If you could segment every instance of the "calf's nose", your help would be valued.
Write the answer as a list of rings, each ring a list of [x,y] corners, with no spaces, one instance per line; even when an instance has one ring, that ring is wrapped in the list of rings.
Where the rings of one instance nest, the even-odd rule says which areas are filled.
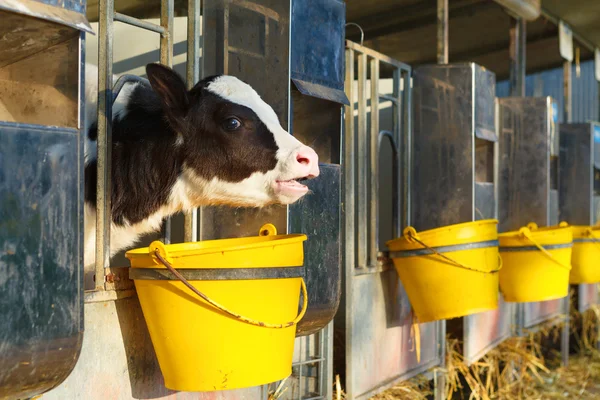
[[[298,164],[300,164],[296,166],[309,178],[314,178],[319,175],[318,156],[316,152],[311,148],[307,146],[304,146],[296,151],[296,155],[295,157]]]

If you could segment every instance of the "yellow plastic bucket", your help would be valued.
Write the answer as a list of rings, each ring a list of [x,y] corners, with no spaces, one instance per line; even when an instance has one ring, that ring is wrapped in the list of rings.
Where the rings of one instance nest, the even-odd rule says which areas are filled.
[[[306,288],[303,279],[303,243],[306,239],[305,235],[277,235],[273,225],[261,228],[267,235],[261,236],[167,245],[157,241],[147,247],[126,252],[126,256],[131,262],[130,276],[134,282],[150,335],[167,388],[179,391],[211,391],[243,388],[265,384],[283,379],[290,375],[297,322],[303,317],[307,304]],[[304,296],[304,305],[299,315],[298,310],[301,288]],[[178,274],[189,286],[179,280]]]
[[[419,322],[426,322],[463,316],[497,308],[498,300],[498,272],[499,268],[497,220],[482,220],[448,226],[417,233],[413,227],[406,228],[402,237],[387,242],[391,257]]]
[[[600,227],[582,226],[572,226],[573,231],[572,266],[569,279],[569,283],[574,284],[585,284],[600,283]]]
[[[570,273],[573,235],[571,227],[563,223],[558,226],[552,227],[538,228],[536,224],[531,223],[519,230],[505,233],[499,235],[500,251],[503,262],[503,267],[500,273],[500,287],[506,302],[531,302],[546,301],[565,297],[568,293],[569,273]]]

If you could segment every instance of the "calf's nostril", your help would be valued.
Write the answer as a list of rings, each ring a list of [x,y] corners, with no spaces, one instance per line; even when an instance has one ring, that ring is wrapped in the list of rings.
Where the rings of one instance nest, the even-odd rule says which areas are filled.
[[[310,163],[310,159],[306,157],[301,154],[298,154],[296,158],[298,163],[302,164],[303,165],[309,165]]]

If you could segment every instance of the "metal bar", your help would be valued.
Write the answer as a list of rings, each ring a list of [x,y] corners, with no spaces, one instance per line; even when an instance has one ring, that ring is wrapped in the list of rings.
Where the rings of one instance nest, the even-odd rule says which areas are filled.
[[[510,37],[510,45],[509,49],[510,59],[510,88],[511,96],[525,97],[525,91],[526,59],[526,22],[521,18],[511,18]]]
[[[437,60],[438,64],[447,64],[449,61],[449,33],[448,27],[449,23],[448,4],[448,0],[437,0]]]
[[[563,121],[567,123],[572,122],[572,63],[569,61],[565,61],[563,65],[563,72],[564,80],[563,78],[564,100],[564,114]]]
[[[100,0],[98,4],[99,10],[98,74],[97,155],[96,214],[95,285],[95,290],[105,290],[105,268],[109,268],[110,256],[111,199],[111,172],[112,114],[112,96],[113,26],[114,4],[113,0]]]
[[[410,66],[407,64],[398,61],[386,55],[366,47],[364,47],[352,41],[346,40],[346,48],[354,50],[357,52],[366,55],[370,57],[379,59],[380,61],[395,67],[410,70]]]
[[[412,223],[411,219],[412,185],[412,95],[412,80],[410,68],[406,68],[403,77],[403,85],[401,89],[403,93],[403,97],[402,136],[401,146],[404,148],[398,149],[403,156],[402,167],[402,174],[403,191],[402,198],[404,202],[401,220],[402,227],[406,227]]]
[[[561,356],[562,366],[564,367],[568,366],[569,362],[569,344],[570,322],[570,295],[567,295],[563,300],[564,323],[561,330]]]
[[[393,104],[393,118],[392,123],[393,129],[392,134],[396,142],[396,164],[394,182],[397,188],[393,192],[393,208],[392,212],[395,218],[392,235],[395,238],[400,236],[402,229],[402,209],[405,204],[405,199],[403,195],[404,190],[403,183],[401,179],[402,169],[402,155],[401,151],[403,138],[402,131],[404,122],[402,112],[402,108],[407,104],[403,102],[402,95],[402,69],[395,68],[393,74],[393,91],[392,96],[396,100]]]
[[[143,29],[161,34],[165,34],[165,28],[161,26],[138,19],[121,13],[115,12],[114,15],[114,21],[118,21],[127,24]]]
[[[173,53],[173,40],[174,18],[174,0],[161,0],[161,10],[160,23],[164,30],[165,31],[161,34],[160,43],[160,63],[167,66],[172,67]],[[171,241],[171,218],[166,218],[162,227],[162,234],[164,243],[169,244]]]
[[[390,95],[380,94],[379,97],[381,101],[388,101],[392,103],[393,105],[397,105],[398,104],[398,100],[396,96],[392,95]],[[397,72],[397,68],[394,72],[395,73]]]
[[[172,67],[173,53],[174,17],[174,0],[161,0],[161,10],[160,23],[164,30],[165,31],[161,34],[160,47],[160,63]]]
[[[446,320],[441,320],[437,322],[438,326],[438,346],[439,367],[435,371],[436,375],[434,391],[434,400],[440,400],[445,399],[446,373],[445,374],[446,360],[446,338],[445,334],[446,330]]]
[[[367,233],[368,219],[368,211],[369,207],[367,191],[368,184],[367,169],[367,164],[368,156],[366,134],[367,136],[367,95],[366,91],[367,73],[367,55],[363,54],[358,54],[358,122],[356,139],[357,141],[357,177],[358,175],[357,190],[358,203],[356,229],[357,235],[357,267],[366,267],[368,262],[368,237]]]
[[[188,0],[188,14],[187,37],[187,56],[186,73],[187,89],[192,89],[196,82],[198,82],[200,76],[199,57],[200,16],[200,0]],[[198,214],[201,210],[195,209],[184,214],[184,242],[192,242],[198,240]]]
[[[368,227],[369,231],[369,253],[368,267],[376,267],[379,249],[379,204],[378,200],[379,196],[379,99],[379,83],[380,67],[378,59],[370,59],[371,102],[370,123],[369,146],[370,152],[369,157],[370,175],[368,199],[369,207]]]

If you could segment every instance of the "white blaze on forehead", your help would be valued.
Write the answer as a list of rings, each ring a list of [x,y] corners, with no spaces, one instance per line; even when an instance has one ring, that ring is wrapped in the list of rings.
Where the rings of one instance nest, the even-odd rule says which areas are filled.
[[[233,76],[224,75],[218,77],[207,86],[207,90],[221,97],[230,102],[247,107],[252,110],[265,125],[273,134],[280,151],[288,152],[296,149],[303,145],[285,130],[281,126],[275,112],[258,94],[252,87]]]

